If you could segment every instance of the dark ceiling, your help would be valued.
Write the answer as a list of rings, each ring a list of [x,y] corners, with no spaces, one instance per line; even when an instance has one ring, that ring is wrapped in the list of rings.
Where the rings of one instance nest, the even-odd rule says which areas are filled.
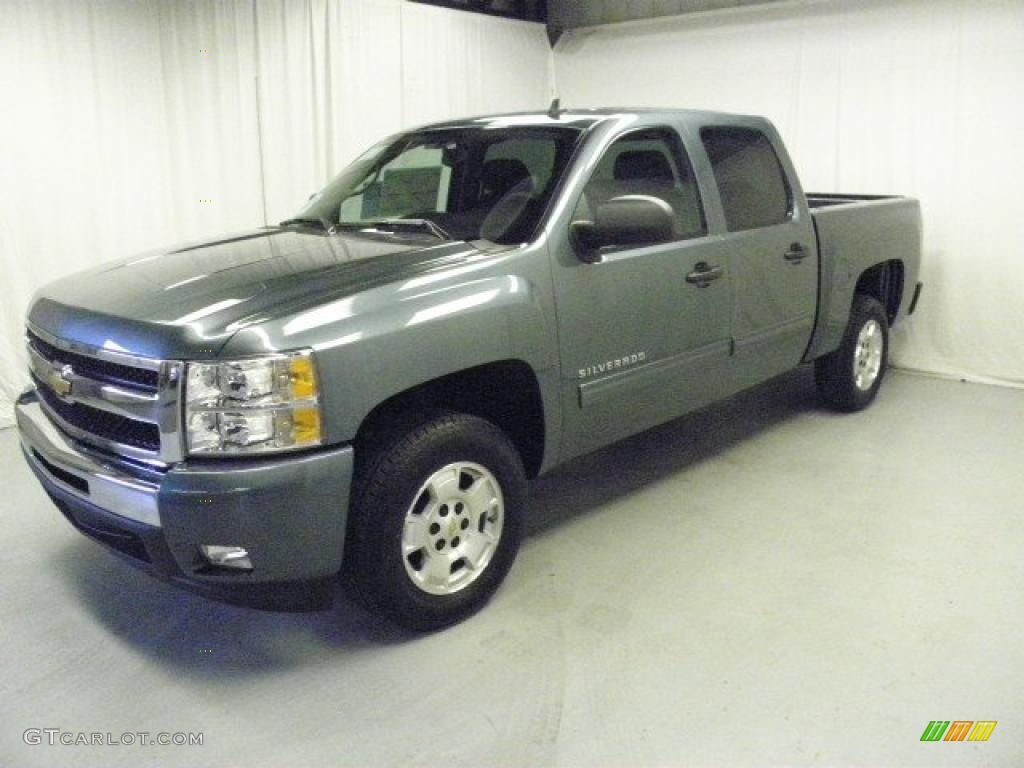
[[[470,11],[509,18],[513,18],[544,23],[548,22],[547,0],[411,0],[413,1],[452,9]]]
[[[771,3],[780,0],[409,0],[416,2],[453,9],[543,23],[547,25],[550,40],[553,44],[563,32],[575,28],[664,16],[703,12]]]

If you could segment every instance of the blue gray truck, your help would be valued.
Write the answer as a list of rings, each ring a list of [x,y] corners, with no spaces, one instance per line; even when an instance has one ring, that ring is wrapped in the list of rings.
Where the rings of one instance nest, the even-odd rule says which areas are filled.
[[[28,310],[26,337],[33,385],[16,401],[23,455],[69,523],[131,561],[172,582],[217,598],[274,609],[313,609],[328,605],[339,574],[363,603],[403,626],[430,630],[461,620],[484,604],[509,572],[523,534],[529,480],[571,459],[765,381],[803,363],[812,363],[822,399],[839,410],[856,411],[872,402],[885,376],[890,326],[913,311],[920,292],[921,223],[918,202],[905,197],[805,194],[778,132],[763,118],[680,110],[553,110],[436,123],[388,138],[361,156],[289,220],[254,230],[150,252],[62,279],[38,291]]]

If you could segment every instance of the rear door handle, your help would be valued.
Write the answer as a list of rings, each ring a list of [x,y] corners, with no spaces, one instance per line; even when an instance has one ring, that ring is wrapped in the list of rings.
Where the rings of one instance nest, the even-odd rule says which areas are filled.
[[[695,284],[702,288],[706,287],[713,281],[718,279],[723,276],[724,271],[722,267],[717,265],[711,265],[706,262],[698,262],[690,273],[685,278],[688,283]]]
[[[791,244],[789,250],[785,252],[784,257],[787,261],[798,264],[808,255],[808,251],[801,243],[796,242]]]

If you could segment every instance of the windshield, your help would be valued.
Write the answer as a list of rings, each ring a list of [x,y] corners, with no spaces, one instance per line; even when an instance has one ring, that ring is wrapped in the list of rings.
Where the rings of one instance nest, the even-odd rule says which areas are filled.
[[[417,229],[446,239],[461,240],[483,239],[503,244],[525,242],[532,236],[565,169],[580,134],[579,129],[562,126],[522,126],[502,128],[480,127],[429,130],[402,135],[377,145],[354,162],[306,205],[292,221],[321,223],[325,228],[377,229],[391,231]]]

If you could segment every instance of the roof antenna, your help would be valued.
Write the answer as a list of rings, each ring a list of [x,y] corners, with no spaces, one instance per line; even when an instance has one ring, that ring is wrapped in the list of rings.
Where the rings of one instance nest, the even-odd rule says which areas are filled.
[[[548,116],[553,119],[558,119],[560,111],[560,99],[556,97],[552,102],[548,111]]]

